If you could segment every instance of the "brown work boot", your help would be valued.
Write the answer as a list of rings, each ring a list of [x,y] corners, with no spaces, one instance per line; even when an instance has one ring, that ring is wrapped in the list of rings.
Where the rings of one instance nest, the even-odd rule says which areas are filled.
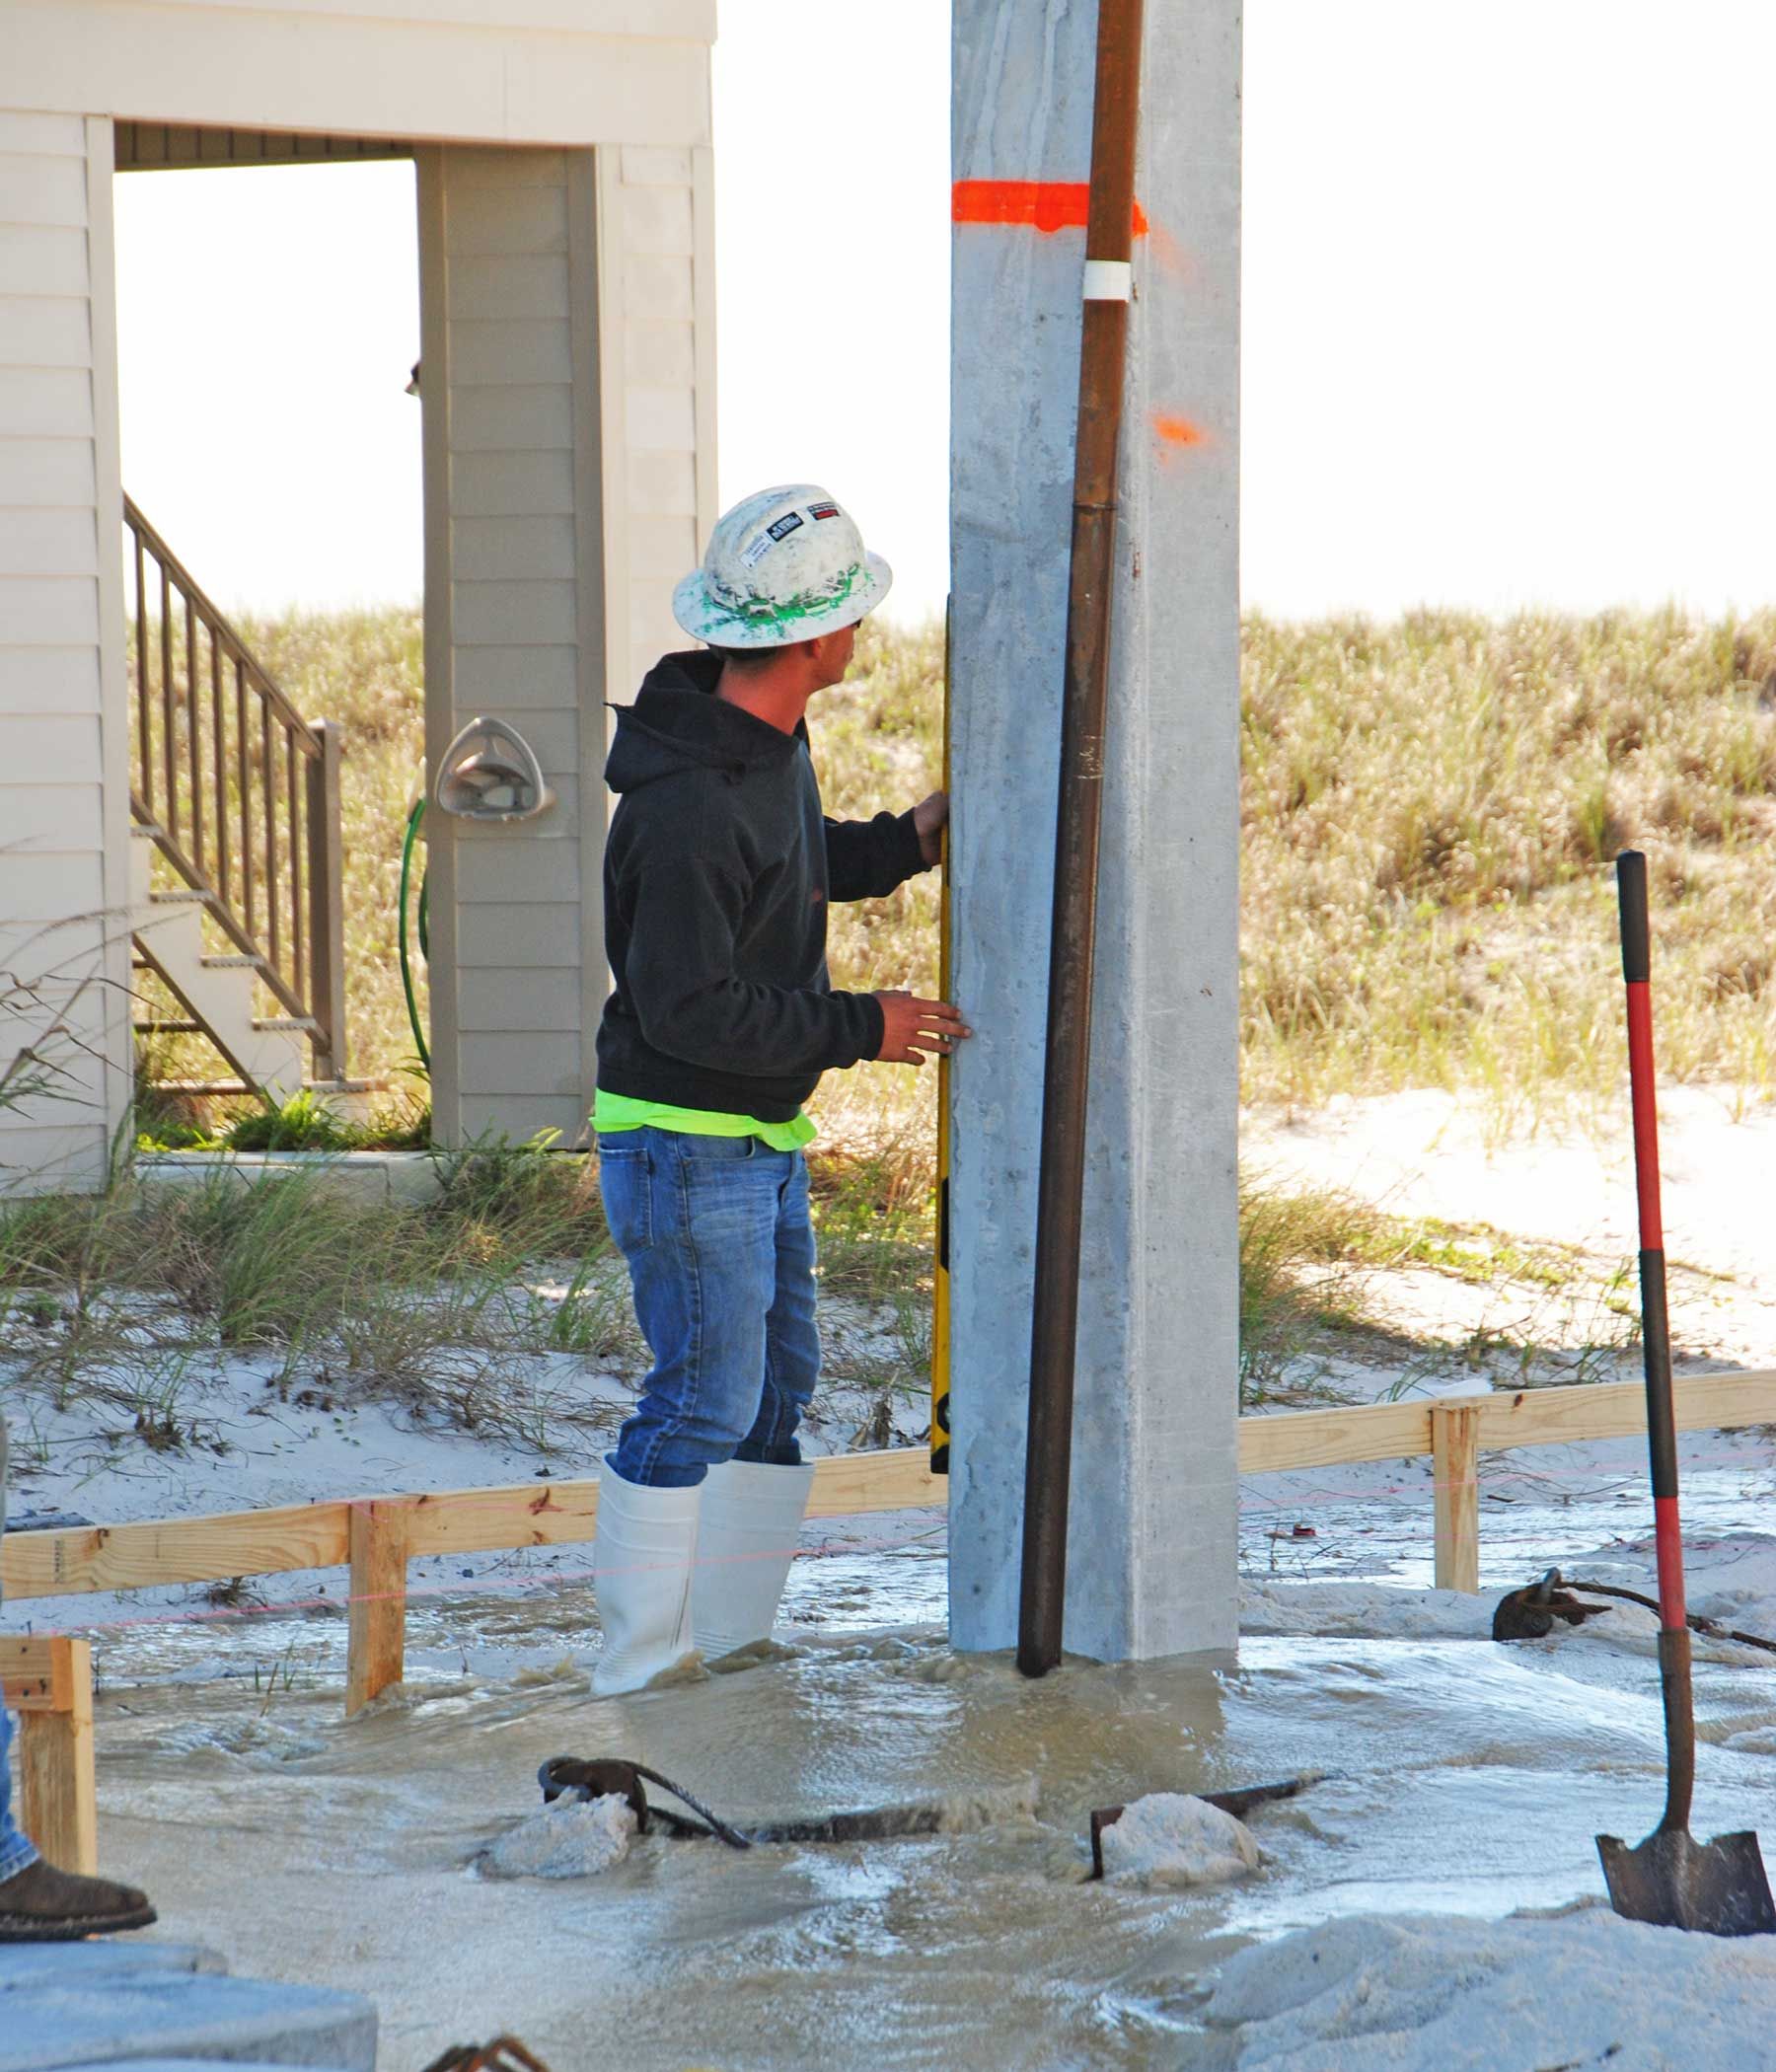
[[[39,1859],[0,1885],[0,1943],[79,1940],[92,1935],[144,1928],[157,1920],[156,1912],[142,1891],[116,1883],[65,1873]]]

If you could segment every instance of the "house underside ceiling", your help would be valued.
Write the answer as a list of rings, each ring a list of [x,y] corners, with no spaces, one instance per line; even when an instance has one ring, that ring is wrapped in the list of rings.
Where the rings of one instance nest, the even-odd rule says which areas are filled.
[[[120,119],[114,125],[116,171],[128,171],[397,159],[412,157],[413,145],[403,140],[152,122]]]

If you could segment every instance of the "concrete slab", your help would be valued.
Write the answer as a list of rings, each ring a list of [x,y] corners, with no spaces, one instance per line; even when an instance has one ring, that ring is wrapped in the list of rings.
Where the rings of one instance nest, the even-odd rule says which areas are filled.
[[[355,1995],[144,1965],[107,1973],[80,1960],[90,1945],[44,1946],[67,1960],[58,1978],[54,1962],[38,1967],[37,1981],[0,1992],[0,2072],[63,2072],[70,2067],[128,2064],[161,2058],[374,2072],[378,2021],[372,2004]]]
[[[217,2060],[200,2060],[184,2057],[176,2058],[156,2057],[151,2059],[132,2059],[127,2061],[126,2072],[206,2072]],[[275,2066],[263,2061],[252,2064],[234,2059],[235,2072],[290,2072],[290,2068]],[[90,2059],[85,2065],[57,2068],[57,2072],[114,2072],[115,2060],[109,2065]],[[318,2072],[348,2072],[348,2067],[318,2068]]]
[[[0,2011],[9,2004],[4,1996],[25,1988],[48,1984],[94,1988],[165,1973],[226,1975],[228,1963],[217,1952],[198,1945],[97,1938],[79,1943],[17,1944],[0,1947]]]

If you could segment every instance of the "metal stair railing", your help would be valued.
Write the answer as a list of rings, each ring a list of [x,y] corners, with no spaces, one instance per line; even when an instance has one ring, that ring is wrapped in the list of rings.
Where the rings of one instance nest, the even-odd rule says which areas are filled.
[[[334,722],[305,720],[128,495],[123,497],[126,560],[133,573],[131,809],[181,881],[193,893],[312,1047],[314,1078],[339,1081],[345,1073],[342,856],[340,826],[340,730]]]

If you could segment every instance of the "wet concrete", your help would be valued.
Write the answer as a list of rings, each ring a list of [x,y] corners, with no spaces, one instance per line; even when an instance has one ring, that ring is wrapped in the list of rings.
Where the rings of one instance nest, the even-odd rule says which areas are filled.
[[[383,2013],[383,2072],[409,2072],[449,2041],[513,2029],[555,2067],[656,2068],[1183,2066],[1225,2062],[1226,2042],[1198,2033],[1203,1975],[1246,1939],[1360,1909],[1503,1912],[1601,1891],[1592,1835],[1650,1828],[1660,1809],[1658,1687],[1642,1655],[1580,1640],[1507,1650],[1482,1642],[1252,1640],[1237,1666],[1192,1659],[1114,1669],[1075,1662],[1040,1684],[1023,1681],[1003,1657],[955,1657],[929,1632],[823,1641],[744,1673],[595,1704],[579,1679],[437,1686],[343,1725],[333,1687],[268,1694],[234,1685],[118,1688],[102,1705],[103,1815],[107,1866],[151,1886],[169,1935],[216,1943],[236,1966],[369,1991]],[[1036,1784],[1035,1815],[922,1841],[833,1849],[763,1847],[748,1854],[649,1837],[606,1877],[571,1883],[487,1883],[468,1868],[484,1842],[536,1804],[536,1764],[563,1751],[629,1754],[677,1777],[738,1822]],[[1225,1787],[1308,1767],[1333,1773],[1304,1799],[1254,1816],[1267,1867],[1245,1885],[1184,1894],[1083,1885],[1087,1812],[1152,1790]],[[1709,1746],[1695,1823],[1699,1834],[1755,1823],[1768,1807],[1775,1759]],[[1706,1735],[1770,1711],[1770,1672],[1717,1662],[1698,1672]]]
[[[331,1598],[313,1612],[144,1622],[99,1632],[101,1839],[106,1869],[149,1886],[168,1940],[213,1945],[237,1971],[367,1992],[382,2012],[381,2072],[414,2072],[448,2043],[514,2030],[558,2072],[883,2067],[1211,2067],[1233,2063],[1228,2038],[1200,2033],[1206,1974],[1246,1941],[1367,1910],[1500,1914],[1602,1895],[1594,1834],[1644,1835],[1663,1805],[1661,1722],[1650,1636],[1612,1628],[1508,1650],[1474,1639],[1246,1637],[1237,1663],[1186,1659],[1115,1668],[1072,1661],[1040,1684],[1020,1679],[1004,1656],[952,1657],[940,1636],[946,1571],[939,1521],[914,1517],[816,1525],[785,1599],[798,1651],[764,1666],[630,1698],[592,1702],[581,1669],[597,1639],[580,1550],[522,1557],[467,1580],[450,1563],[413,1565],[407,1693],[348,1726],[341,1718],[344,1619]],[[741,1823],[927,1798],[1033,1792],[1034,1814],[901,1844],[730,1851],[646,1837],[605,1877],[578,1882],[486,1882],[470,1868],[486,1841],[538,1805],[537,1764],[557,1752],[624,1755],[663,1770]],[[1305,1798],[1253,1816],[1266,1864],[1255,1880],[1204,1891],[1085,1886],[1088,1811],[1157,1790],[1218,1789],[1306,1770],[1330,1773]],[[1393,1489],[1331,1487],[1329,1475],[1265,1479],[1248,1487],[1246,1566],[1283,1577],[1428,1580],[1428,1488],[1410,1463]],[[1704,1751],[1693,1831],[1712,1835],[1768,1818],[1775,1767],[1776,1675],[1762,1660],[1703,1648],[1696,1678]],[[1503,1584],[1645,1526],[1644,1466],[1624,1459],[1618,1508],[1602,1463],[1590,1459],[1582,1504],[1550,1473],[1485,1517],[1484,1572]],[[1768,1515],[1768,1452],[1715,1441],[1711,1462],[1686,1461],[1686,1507],[1696,1532],[1742,1532]],[[1266,1538],[1296,1516],[1315,1520],[1312,1542]]]

